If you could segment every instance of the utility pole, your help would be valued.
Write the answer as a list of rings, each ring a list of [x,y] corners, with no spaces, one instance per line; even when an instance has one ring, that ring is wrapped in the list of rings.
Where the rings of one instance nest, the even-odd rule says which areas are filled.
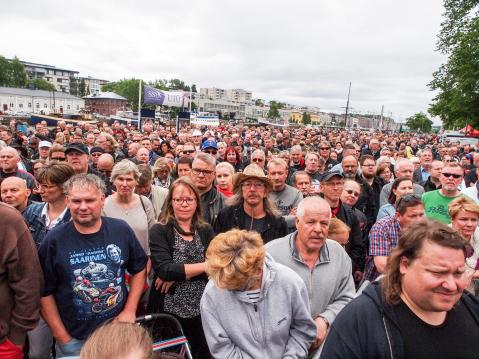
[[[349,125],[348,124],[348,115],[349,109],[350,95],[351,85],[351,81],[349,84],[349,87],[347,101],[345,112],[345,126]]]
[[[379,129],[382,130],[383,124],[383,119],[384,119],[383,115],[384,109],[384,105],[382,105],[381,110],[380,122]]]

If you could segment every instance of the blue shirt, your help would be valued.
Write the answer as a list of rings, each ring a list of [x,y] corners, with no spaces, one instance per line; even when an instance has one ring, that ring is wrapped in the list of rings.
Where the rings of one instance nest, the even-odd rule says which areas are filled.
[[[77,339],[86,339],[90,333],[105,321],[118,315],[125,305],[128,293],[125,283],[125,270],[133,275],[143,270],[146,265],[147,257],[131,228],[122,220],[102,216],[102,226],[98,232],[91,234],[80,234],[71,221],[56,227],[46,235],[39,248],[39,255],[45,279],[45,286],[41,296],[53,295],[62,321],[70,335]]]

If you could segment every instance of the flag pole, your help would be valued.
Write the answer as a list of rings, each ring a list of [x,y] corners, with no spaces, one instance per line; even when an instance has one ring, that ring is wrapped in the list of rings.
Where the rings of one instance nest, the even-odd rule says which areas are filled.
[[[138,109],[138,127],[141,131],[142,130],[141,121],[141,95],[142,81],[140,78],[139,85],[139,92]]]
[[[190,86],[190,90],[189,103],[189,112],[191,115],[192,103],[192,86]]]

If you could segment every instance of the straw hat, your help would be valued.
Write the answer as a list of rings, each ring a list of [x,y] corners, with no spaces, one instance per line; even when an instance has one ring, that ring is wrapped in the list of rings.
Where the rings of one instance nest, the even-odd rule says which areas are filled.
[[[237,173],[235,177],[233,191],[236,192],[244,181],[251,179],[256,179],[264,183],[269,192],[272,190],[272,184],[270,180],[261,168],[255,164],[250,164],[242,171],[244,172]]]

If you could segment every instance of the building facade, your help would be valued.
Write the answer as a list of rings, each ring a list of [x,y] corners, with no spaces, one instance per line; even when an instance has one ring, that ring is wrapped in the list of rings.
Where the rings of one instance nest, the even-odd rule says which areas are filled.
[[[85,101],[85,109],[93,113],[99,114],[105,116],[116,115],[117,111],[123,111],[127,110],[128,100],[125,98],[113,92],[105,92],[103,93],[93,94],[83,97]]]
[[[53,112],[75,114],[85,107],[85,100],[66,93],[60,92],[54,92],[42,90],[35,90],[19,88],[12,88],[0,87],[0,112],[16,114],[21,113],[27,114],[30,113],[38,113],[49,114]]]
[[[25,67],[25,69],[30,80],[33,80],[37,78],[43,79],[53,84],[58,92],[70,93],[71,87],[71,83],[72,79],[77,79],[78,71],[64,69],[49,65],[40,64],[22,61],[21,62]]]
[[[101,86],[109,82],[105,80],[92,78],[93,77],[89,76],[87,77],[79,77],[79,79],[78,80],[80,84],[83,80],[85,84],[85,90],[87,94],[87,95],[98,94],[101,92]]]

